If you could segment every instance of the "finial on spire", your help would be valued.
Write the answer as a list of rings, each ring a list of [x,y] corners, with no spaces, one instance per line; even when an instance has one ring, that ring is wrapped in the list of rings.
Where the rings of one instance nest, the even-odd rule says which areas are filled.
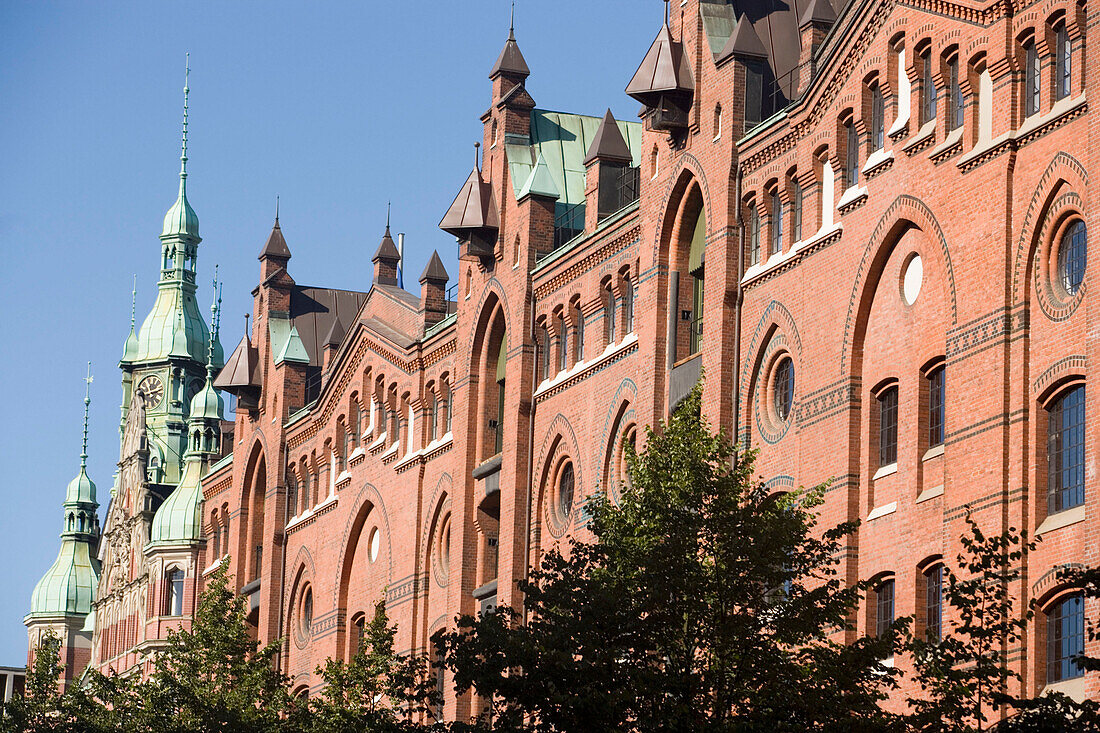
[[[187,175],[186,169],[187,158],[187,144],[188,140],[187,136],[188,114],[189,78],[189,52],[185,56],[185,75],[184,98],[182,132],[181,165],[180,180],[181,192],[184,188]]]
[[[509,40],[515,41],[514,28],[514,20],[515,2],[516,1],[512,0],[511,6],[510,29],[509,36]]]
[[[391,201],[387,200],[387,208],[386,229],[386,233],[388,236],[390,229],[390,217]]]
[[[279,222],[280,200],[280,196],[277,194],[275,222],[276,226],[278,226]]]
[[[86,391],[84,401],[84,413],[83,430],[82,451],[80,456],[82,469],[86,469],[87,453],[88,431],[90,396],[90,386],[93,381],[91,373],[91,363],[89,360],[87,368],[87,376],[83,379],[86,383]]]
[[[479,154],[480,142],[474,142],[475,152],[475,167],[480,173],[480,159]]]
[[[131,332],[133,332],[135,328],[136,306],[136,272],[133,276],[132,303],[131,312]]]
[[[667,27],[670,23],[670,0],[664,0],[665,7],[664,10],[664,22]]]
[[[218,271],[219,267],[216,263],[213,280],[213,299],[211,307],[211,327],[209,340],[206,370],[207,374],[207,382],[211,384],[213,380],[214,360],[214,346],[217,340],[218,335],[221,295],[221,291],[218,279]]]
[[[245,320],[245,332],[246,338],[249,338],[250,333],[249,330],[249,324],[250,314],[247,312],[244,316]]]

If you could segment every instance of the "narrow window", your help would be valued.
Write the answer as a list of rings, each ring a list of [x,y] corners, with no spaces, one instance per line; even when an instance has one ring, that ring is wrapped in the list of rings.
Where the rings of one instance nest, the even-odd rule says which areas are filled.
[[[871,89],[871,110],[872,124],[873,146],[875,150],[880,150],[884,148],[885,129],[884,124],[885,115],[884,106],[884,100],[880,85],[876,82]]]
[[[1048,513],[1054,513],[1082,505],[1085,499],[1085,386],[1078,386],[1069,390],[1055,401],[1049,410],[1048,421]]]
[[[942,609],[943,587],[943,565],[938,564],[924,572],[926,590],[925,609],[926,637],[929,641],[936,642],[942,638]]]
[[[922,76],[921,99],[922,124],[934,120],[937,114],[937,99],[938,93],[934,83],[932,58],[930,50],[926,50],[921,56]]]
[[[779,419],[784,421],[788,418],[793,404],[794,382],[793,361],[788,357],[782,359],[776,368],[773,386],[774,394],[774,405],[776,413]]]
[[[774,254],[779,253],[782,249],[782,231],[783,213],[782,200],[778,190],[771,194],[771,216],[772,220],[771,233],[771,245],[770,254]]]
[[[626,333],[632,333],[634,330],[634,287],[629,275],[624,276],[623,287],[623,315]]]
[[[218,522],[218,514],[216,509],[211,513],[210,526],[211,561],[221,557],[220,541],[221,537],[220,528]]]
[[[692,273],[691,277],[692,285],[692,318],[689,339],[689,351],[691,355],[700,352],[703,327],[704,279],[704,269],[702,267]]]
[[[943,444],[945,428],[945,368],[941,366],[932,371],[928,376],[928,414],[929,440],[928,444],[930,448]]]
[[[802,186],[796,177],[793,183],[793,216],[792,235],[793,241],[797,242],[802,240],[803,193]]]
[[[1047,679],[1051,683],[1083,676],[1085,670],[1079,658],[1084,654],[1084,642],[1085,638],[1083,596],[1079,594],[1075,594],[1055,604],[1048,612],[1048,624],[1047,628],[1048,648]]]
[[[575,308],[574,316],[576,323],[576,349],[575,362],[583,361],[585,353],[585,318],[579,304]]]
[[[311,633],[313,614],[313,604],[312,589],[307,586],[301,606],[300,617],[300,626],[299,628],[301,636],[308,639]]]
[[[1025,47],[1025,100],[1026,106],[1025,111],[1026,117],[1040,112],[1041,84],[1040,61],[1034,41],[1029,41]]]
[[[184,572],[179,568],[168,571],[167,580],[166,615],[173,616],[183,616],[183,610]]]
[[[954,57],[947,62],[947,72],[949,76],[949,88],[948,131],[953,131],[961,127],[963,123],[963,113],[965,102],[960,86],[958,57]]]
[[[720,138],[722,131],[722,108],[720,104],[717,104],[715,108],[713,125],[714,131],[714,139],[716,140]]]
[[[558,366],[560,372],[568,368],[568,332],[563,315],[558,315],[558,322],[559,344],[559,362]]]
[[[845,122],[846,134],[846,167],[845,171],[846,181],[846,186],[851,187],[857,185],[859,173],[859,137],[854,121]]]
[[[876,612],[876,635],[881,637],[887,633],[894,621],[895,580],[887,579],[880,582],[875,592]]]
[[[504,421],[506,356],[507,347],[505,334],[501,339],[496,365],[497,401],[497,413],[495,423],[494,449],[493,456],[503,451],[503,441]]]
[[[1055,31],[1056,41],[1055,66],[1055,100],[1060,100],[1070,95],[1071,89],[1071,57],[1072,45],[1069,40],[1066,25],[1063,21]]]
[[[297,480],[296,480],[293,467],[287,473],[286,485],[287,487],[287,519],[294,515],[297,509],[298,495]]]
[[[439,399],[437,394],[433,391],[431,395],[430,417],[429,426],[429,442],[433,441],[437,438],[438,434]]]
[[[559,477],[557,502],[558,506],[559,517],[564,520],[570,516],[573,502],[575,474],[572,462],[566,462],[562,469]]]
[[[616,299],[611,284],[605,288],[605,327],[607,344],[612,344],[616,342],[616,320],[617,316]]]
[[[755,265],[759,263],[760,255],[760,224],[759,213],[754,203],[750,203],[749,208],[750,251],[750,265]]]
[[[353,636],[352,640],[353,646],[352,655],[354,656],[366,651],[364,645],[366,630],[365,616],[360,616],[353,622]]]
[[[880,468],[897,462],[897,428],[898,391],[897,387],[890,387],[882,392],[878,397],[879,405],[879,464]]]
[[[545,325],[540,327],[539,342],[541,353],[541,378],[544,380],[549,379],[551,375],[551,344],[548,330]]]

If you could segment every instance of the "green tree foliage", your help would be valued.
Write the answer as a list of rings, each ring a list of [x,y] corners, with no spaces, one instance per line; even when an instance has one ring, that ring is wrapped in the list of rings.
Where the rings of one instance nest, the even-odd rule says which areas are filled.
[[[4,708],[4,715],[0,720],[0,730],[4,733],[19,731],[45,732],[79,730],[66,710],[68,706],[64,695],[59,690],[59,680],[63,669],[60,659],[61,640],[52,630],[44,634],[34,652],[34,662],[28,670],[23,695],[14,696]]]
[[[394,654],[395,626],[389,626],[384,601],[376,603],[373,619],[364,628],[357,652],[348,663],[331,659],[316,671],[323,678],[324,686],[319,696],[310,701],[309,730],[319,733],[398,733],[422,729],[416,722],[430,714],[430,706],[437,700],[438,694],[426,684],[427,671],[423,662],[415,658]]]
[[[897,722],[877,705],[892,686],[895,673],[878,662],[892,653],[893,634],[842,643],[866,585],[847,586],[837,568],[853,523],[819,531],[813,509],[822,502],[824,487],[775,498],[753,475],[753,454],[738,455],[722,433],[714,434],[700,418],[701,391],[698,387],[659,432],[648,432],[646,452],[628,458],[632,481],[616,506],[599,496],[588,504],[595,542],[572,541],[567,555],[550,550],[530,583],[522,584],[528,616],[504,606],[494,614],[461,618],[457,631],[436,635],[460,691],[472,689],[485,701],[498,729],[545,731],[788,731],[889,728]]]

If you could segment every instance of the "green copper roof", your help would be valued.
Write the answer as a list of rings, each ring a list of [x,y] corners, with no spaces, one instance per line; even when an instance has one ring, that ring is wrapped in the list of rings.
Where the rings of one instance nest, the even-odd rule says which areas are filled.
[[[549,169],[543,157],[540,154],[530,174],[517,195],[517,200],[529,195],[539,195],[554,198],[559,198],[560,194],[554,182]]]
[[[184,474],[179,484],[158,509],[153,519],[150,535],[150,544],[172,544],[196,541],[202,536],[201,517],[202,495],[200,481],[203,471],[203,464],[201,457],[189,456],[185,463]]]
[[[531,113],[530,145],[505,144],[505,148],[515,195],[518,200],[540,157],[544,162],[555,190],[559,194],[558,205],[569,205],[581,203],[585,201],[586,167],[583,162],[603,118],[534,109]],[[617,121],[619,129],[630,150],[634,165],[639,165],[642,137],[642,123]]]
[[[57,559],[36,586],[32,594],[31,611],[26,618],[72,615],[84,615],[90,612],[99,580],[100,562],[91,555],[90,545],[85,542],[67,540],[62,543]]]
[[[195,419],[220,420],[223,412],[223,400],[218,391],[214,389],[211,382],[207,381],[202,388],[192,399],[190,406],[190,418]]]
[[[291,320],[273,318],[268,321],[272,353],[275,354],[274,363],[279,364],[285,362],[309,364],[309,356],[304,344],[296,328]]]
[[[72,480],[68,486],[66,494],[65,504],[81,503],[94,504],[98,506],[96,498],[96,486],[90,479],[87,474],[85,467],[82,466],[77,477]]]
[[[160,361],[172,356],[190,358],[200,363],[205,363],[209,336],[209,331],[201,315],[192,288],[173,280],[162,280],[159,286],[157,300],[138,333],[136,350],[131,361]],[[215,342],[215,363],[220,362],[221,345]]]

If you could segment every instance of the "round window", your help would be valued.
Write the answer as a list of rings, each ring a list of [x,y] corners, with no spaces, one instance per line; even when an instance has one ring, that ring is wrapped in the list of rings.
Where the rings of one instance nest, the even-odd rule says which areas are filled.
[[[557,501],[557,505],[559,516],[564,519],[569,517],[571,512],[573,502],[574,490],[574,469],[572,463],[567,461],[560,470],[558,484]]]
[[[794,373],[792,360],[788,357],[783,357],[775,369],[773,382],[774,406],[777,417],[782,421],[787,421],[793,404],[794,388]]]
[[[1058,267],[1059,279],[1066,293],[1072,296],[1076,294],[1083,282],[1087,260],[1087,245],[1086,224],[1080,220],[1074,220],[1064,231],[1062,235],[1058,253]]]
[[[371,532],[368,547],[368,553],[370,562],[375,562],[378,556],[380,547],[380,533],[377,527],[374,527]]]

